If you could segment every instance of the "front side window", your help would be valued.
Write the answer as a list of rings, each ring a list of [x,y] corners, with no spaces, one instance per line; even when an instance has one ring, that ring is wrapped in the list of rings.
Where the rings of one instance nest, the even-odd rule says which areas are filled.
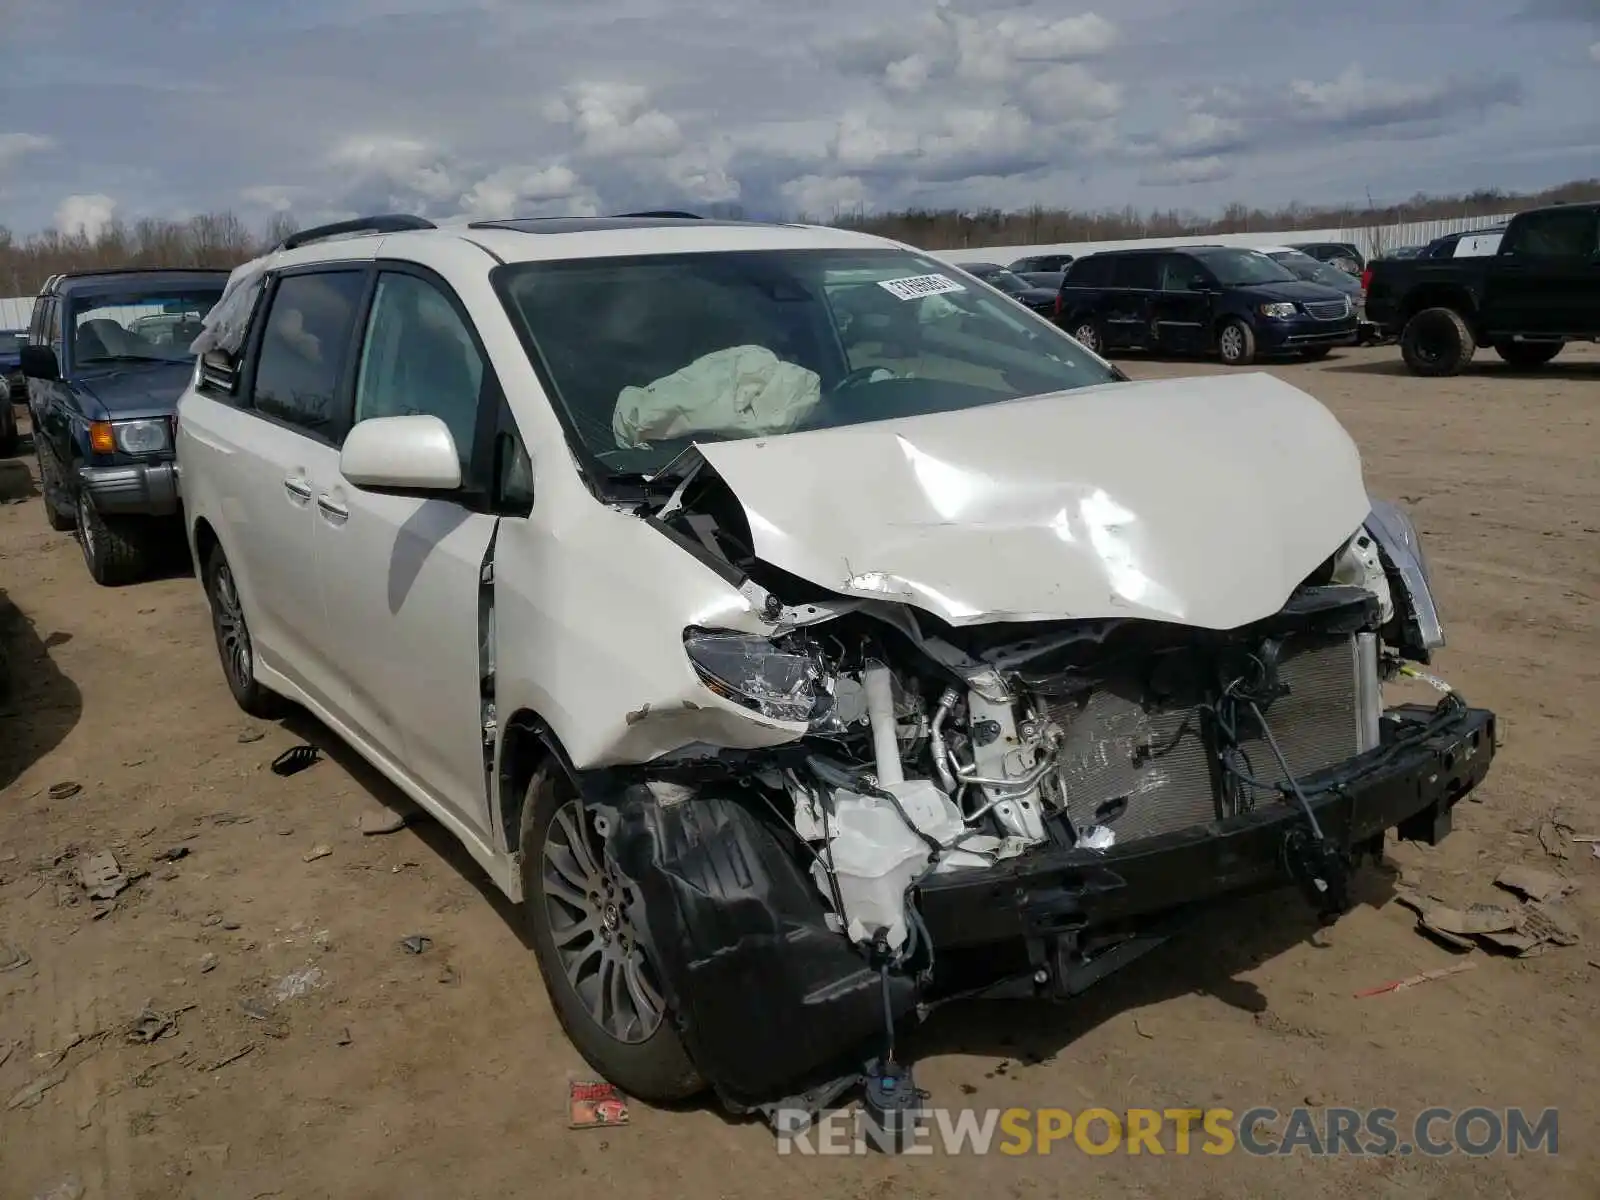
[[[1056,328],[1012,302],[961,282],[955,271],[931,258],[905,250],[833,250],[728,252],[517,264],[496,270],[496,287],[533,350],[570,429],[603,470],[620,474],[657,471],[695,440],[732,439],[831,427],[980,406],[1113,381],[1117,377]]]
[[[73,296],[68,305],[72,361],[75,367],[92,367],[98,364],[125,364],[131,362],[185,362],[194,358],[189,347],[201,331],[203,319],[222,294],[222,284],[213,286],[147,287],[107,293]]]
[[[1517,256],[1582,259],[1591,258],[1600,248],[1597,244],[1597,214],[1592,210],[1574,210],[1566,212],[1556,211],[1526,215],[1518,221],[1504,241],[1504,253]]]
[[[1214,249],[1194,252],[1194,256],[1205,265],[1222,286],[1243,286],[1296,281],[1295,275],[1265,254],[1256,251],[1235,249]]]
[[[379,276],[357,378],[354,421],[387,416],[424,414],[438,416],[450,430],[461,459],[464,479],[473,449],[485,366],[471,335],[451,302],[430,282],[408,273],[386,272]]]
[[[280,280],[265,319],[254,384],[253,404],[258,411],[335,441],[342,423],[335,398],[366,278],[363,272],[348,270],[291,275]]]

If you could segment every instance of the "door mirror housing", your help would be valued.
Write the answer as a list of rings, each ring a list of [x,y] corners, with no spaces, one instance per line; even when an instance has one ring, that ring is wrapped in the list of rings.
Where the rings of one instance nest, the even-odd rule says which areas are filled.
[[[52,348],[45,345],[31,345],[23,345],[19,351],[21,372],[26,377],[50,381],[55,381],[61,378],[59,364]]]
[[[340,472],[349,483],[363,490],[408,493],[445,493],[458,491],[462,483],[460,459],[452,434],[441,418],[431,415],[402,415],[370,418],[356,423],[345,438],[340,456]]]

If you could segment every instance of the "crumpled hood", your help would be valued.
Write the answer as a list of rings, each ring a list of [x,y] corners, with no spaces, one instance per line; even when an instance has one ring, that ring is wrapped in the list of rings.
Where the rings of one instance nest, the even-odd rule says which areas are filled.
[[[87,373],[73,378],[72,385],[80,395],[87,394],[103,408],[109,417],[118,418],[155,417],[171,415],[193,372],[193,362],[134,364],[119,364],[116,369],[102,373]]]
[[[770,564],[844,595],[905,602],[959,625],[998,621],[1138,617],[1213,629],[1234,628],[1277,612],[1297,586],[1357,530],[1370,510],[1356,446],[1334,416],[1313,397],[1263,372],[1100,386],[961,411],[696,447],[738,498],[749,518],[756,554]]]

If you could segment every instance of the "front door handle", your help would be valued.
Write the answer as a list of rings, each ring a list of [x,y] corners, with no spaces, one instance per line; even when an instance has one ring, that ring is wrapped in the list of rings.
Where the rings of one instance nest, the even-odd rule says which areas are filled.
[[[328,495],[319,495],[316,502],[318,508],[329,521],[336,523],[342,523],[348,519],[349,515],[348,508],[331,500]]]
[[[301,502],[310,501],[312,494],[312,490],[309,484],[300,477],[292,476],[284,478],[283,485],[285,490],[291,498]]]

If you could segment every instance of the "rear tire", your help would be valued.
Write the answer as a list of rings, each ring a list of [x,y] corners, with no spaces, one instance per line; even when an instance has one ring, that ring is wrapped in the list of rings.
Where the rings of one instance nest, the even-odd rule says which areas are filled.
[[[1405,326],[1401,336],[1402,357],[1413,374],[1433,378],[1457,375],[1468,366],[1477,348],[1475,339],[1461,314],[1445,306],[1424,309],[1412,316]]]
[[[250,716],[266,719],[279,715],[283,707],[281,698],[261,685],[254,677],[254,649],[231,568],[219,545],[212,549],[206,559],[203,570],[204,585],[212,616],[214,634],[226,682],[238,706]]]
[[[148,573],[151,557],[151,522],[146,519],[107,517],[100,513],[88,492],[80,488],[75,503],[76,528],[86,564],[93,579],[103,586],[119,586],[136,581]]]
[[[1494,348],[1499,357],[1512,367],[1520,369],[1533,369],[1544,365],[1554,359],[1563,350],[1563,344],[1558,342],[1526,342],[1505,341],[1495,343]]]
[[[1090,318],[1079,318],[1069,322],[1071,336],[1083,346],[1101,357],[1106,357],[1105,341],[1102,327],[1098,321]]]
[[[1238,318],[1231,318],[1224,322],[1217,334],[1217,345],[1219,356],[1224,364],[1230,366],[1247,366],[1252,364],[1256,357],[1256,339],[1252,328],[1244,321]]]
[[[554,765],[545,765],[533,776],[523,803],[520,838],[524,914],[552,1007],[568,1038],[592,1067],[627,1094],[655,1103],[681,1101],[706,1087],[687,1053],[629,910],[642,902],[607,861],[591,815]]]

